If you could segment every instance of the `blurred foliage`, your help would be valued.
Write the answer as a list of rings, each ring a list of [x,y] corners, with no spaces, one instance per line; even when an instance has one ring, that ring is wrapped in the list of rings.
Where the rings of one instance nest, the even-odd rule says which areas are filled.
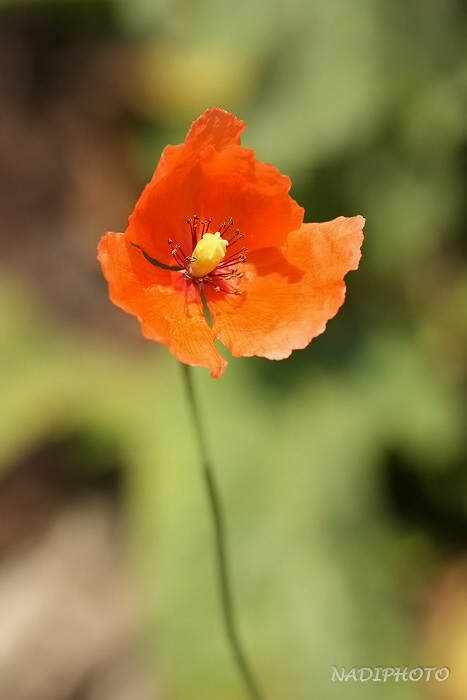
[[[284,363],[233,359],[224,377],[215,383],[200,369],[197,378],[226,506],[239,615],[245,640],[270,697],[297,700],[375,697],[373,684],[331,683],[331,666],[451,666],[451,677],[447,683],[378,685],[378,697],[455,700],[465,697],[466,642],[451,608],[446,610],[431,596],[453,561],[465,562],[467,551],[466,395],[467,317],[466,213],[467,95],[466,8],[455,0],[257,1],[196,0],[1,1],[0,24],[13,33],[33,25],[45,41],[125,46],[127,71],[118,70],[122,110],[118,124],[135,192],[150,175],[163,145],[182,141],[189,122],[214,103],[238,113],[248,124],[244,142],[293,178],[293,194],[306,209],[308,221],[362,213],[368,218],[361,270],[348,277],[348,301],[322,337]],[[0,463],[5,470],[43,438],[78,430],[89,437],[97,452],[111,450],[125,467],[127,515],[137,583],[147,615],[146,655],[170,698],[219,698],[233,700],[243,697],[224,643],[216,596],[209,523],[198,471],[198,462],[175,361],[164,350],[138,338],[133,317],[112,324],[119,314],[106,300],[98,322],[74,321],[40,291],[40,278],[55,273],[43,270],[34,281],[18,261],[4,265],[0,302],[0,363],[4,400],[0,408]],[[458,576],[448,591],[465,611],[466,577]],[[119,225],[111,220],[87,231],[89,260],[102,229]],[[102,304],[106,289],[94,282],[88,303]],[[51,52],[42,80],[48,81],[60,54]],[[95,470],[106,461],[93,455]]]

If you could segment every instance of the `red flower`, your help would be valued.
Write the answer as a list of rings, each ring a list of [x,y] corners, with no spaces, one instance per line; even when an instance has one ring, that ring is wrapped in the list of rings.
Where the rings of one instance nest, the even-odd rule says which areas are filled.
[[[271,359],[284,359],[294,350],[306,347],[312,338],[323,332],[327,321],[335,315],[345,298],[344,274],[358,267],[364,219],[360,216],[350,218],[340,217],[328,223],[303,224],[303,209],[289,196],[290,180],[271,165],[256,160],[254,152],[240,145],[240,135],[246,125],[235,116],[219,108],[211,108],[194,122],[183,145],[165,147],[151,182],[146,186],[131,215],[126,233],[107,233],[100,241],[98,254],[113,303],[139,318],[144,336],[166,345],[181,362],[209,367],[212,377],[219,377],[228,364],[214,345],[216,337],[236,356],[261,356]],[[206,322],[203,294],[212,319],[212,327]]]

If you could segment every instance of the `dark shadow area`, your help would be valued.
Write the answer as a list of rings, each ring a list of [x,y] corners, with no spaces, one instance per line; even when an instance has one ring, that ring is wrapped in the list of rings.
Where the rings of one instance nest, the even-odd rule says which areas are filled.
[[[391,509],[398,520],[411,530],[422,530],[445,554],[461,553],[467,551],[467,514],[465,510],[465,494],[467,490],[467,470],[465,464],[454,464],[434,474],[427,470],[421,471],[408,457],[398,450],[391,450],[387,453],[383,475],[384,492]]]
[[[7,550],[17,546],[28,539],[40,536],[41,531],[48,526],[56,513],[66,505],[100,493],[117,506],[122,490],[122,463],[115,445],[109,442],[97,444],[93,438],[85,432],[77,431],[44,440],[17,462],[12,464],[0,477],[0,557]]]

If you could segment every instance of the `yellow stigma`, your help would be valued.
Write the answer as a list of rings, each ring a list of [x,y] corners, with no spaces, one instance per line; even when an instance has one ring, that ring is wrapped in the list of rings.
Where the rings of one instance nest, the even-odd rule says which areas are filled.
[[[222,238],[220,232],[216,232],[213,234],[206,232],[198,242],[192,254],[193,261],[190,266],[190,273],[194,276],[200,278],[204,277],[214,270],[217,266],[225,257],[228,241]]]

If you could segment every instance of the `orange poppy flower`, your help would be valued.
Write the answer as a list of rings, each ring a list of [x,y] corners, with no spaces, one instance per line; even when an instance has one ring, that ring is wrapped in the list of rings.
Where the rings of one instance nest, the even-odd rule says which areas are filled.
[[[311,339],[323,332],[327,321],[335,315],[345,298],[344,274],[358,267],[364,217],[341,217],[326,223],[303,223],[303,209],[289,196],[290,180],[271,165],[257,160],[253,151],[240,145],[240,135],[246,125],[234,115],[219,108],[211,108],[193,123],[184,144],[166,147],[150,183],[146,186],[131,215],[126,233],[106,233],[100,241],[98,255],[114,303],[140,319],[143,334],[148,338],[167,345],[174,355],[184,363],[209,367],[212,377],[219,377],[227,364],[214,343],[217,338],[236,356],[260,356],[276,360],[288,357],[293,350],[305,348]],[[206,318],[206,306],[211,317],[209,324]]]

